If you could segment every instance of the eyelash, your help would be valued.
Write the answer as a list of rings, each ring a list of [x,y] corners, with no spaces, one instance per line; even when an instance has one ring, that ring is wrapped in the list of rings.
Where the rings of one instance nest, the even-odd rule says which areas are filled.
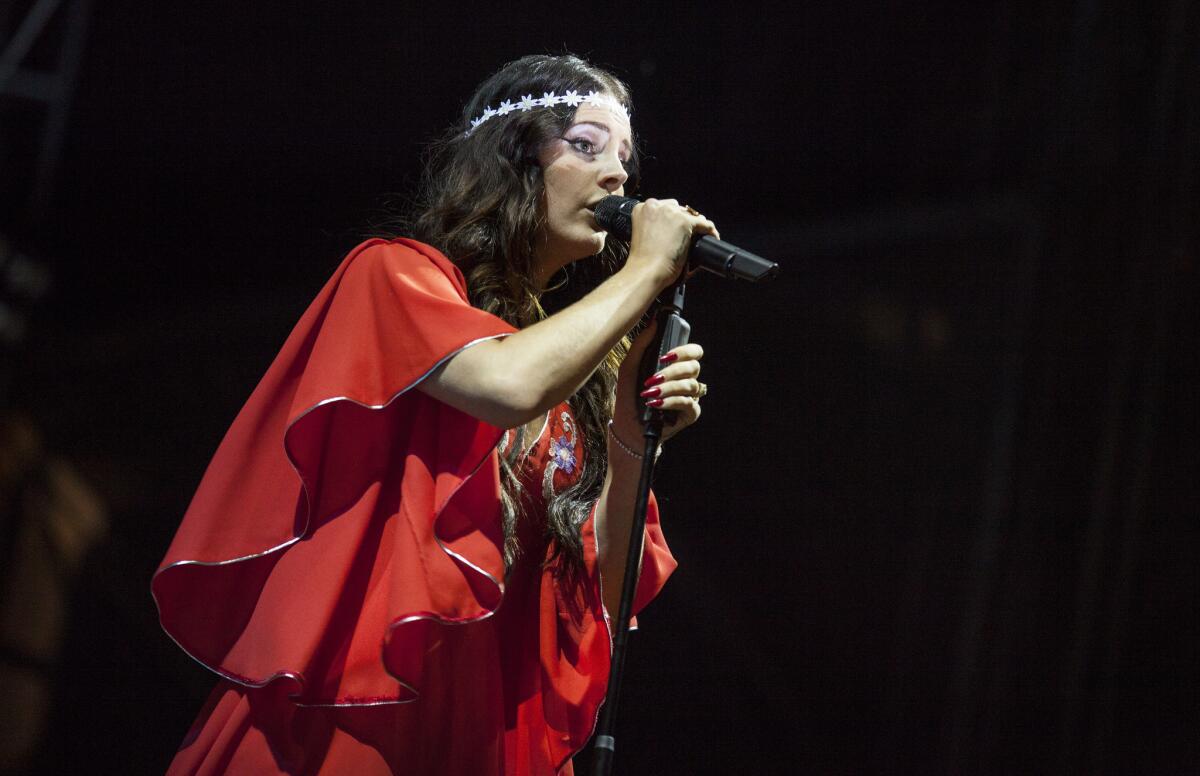
[[[595,144],[591,141],[585,138],[569,139],[567,142],[579,151],[590,156],[596,155]]]
[[[591,141],[585,138],[576,138],[574,139],[566,139],[567,143],[580,152],[593,158],[598,153],[595,150],[595,144]],[[619,160],[625,169],[629,171],[631,164],[631,160],[627,159]],[[585,145],[592,149],[584,148]]]

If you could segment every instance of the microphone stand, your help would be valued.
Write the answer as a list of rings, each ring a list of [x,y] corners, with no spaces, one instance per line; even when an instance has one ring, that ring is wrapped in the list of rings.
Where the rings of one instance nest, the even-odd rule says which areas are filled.
[[[593,776],[610,776],[615,750],[614,733],[619,694],[627,650],[634,595],[639,573],[648,503],[658,447],[662,437],[665,412],[647,406],[643,412],[645,446],[624,573],[619,610],[613,625],[613,650],[605,702],[602,708],[594,738],[592,768]],[[684,304],[686,277],[686,270],[673,287],[668,302],[661,304],[657,314],[659,343],[656,349],[647,348],[647,356],[642,365],[642,371],[647,372],[658,364],[656,360],[677,346],[688,343],[691,327],[681,316]]]

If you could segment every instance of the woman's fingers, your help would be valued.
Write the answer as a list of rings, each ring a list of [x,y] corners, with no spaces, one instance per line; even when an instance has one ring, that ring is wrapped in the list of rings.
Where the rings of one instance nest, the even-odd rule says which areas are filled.
[[[687,378],[695,378],[699,376],[701,370],[700,361],[690,360],[676,363],[661,369],[645,381],[644,388],[662,384],[669,381]]]
[[[672,433],[665,434],[666,438],[694,423],[699,419],[702,411],[700,403],[697,399],[690,397],[670,397],[663,400],[663,404],[657,408],[666,411],[670,411],[674,414],[668,414],[666,419],[665,424],[672,429]]]
[[[669,381],[698,377],[701,369],[700,360],[703,356],[703,350],[699,345],[689,344],[672,349],[664,359],[660,359],[658,370],[645,381],[643,388],[648,388],[660,385]]]
[[[666,419],[667,430],[663,438],[669,438],[697,421],[701,414],[700,400],[707,392],[707,388],[699,379],[704,351],[699,344],[690,343],[674,348],[660,360],[658,371],[645,381],[644,385],[639,387],[640,399],[648,406],[668,412]]]
[[[719,230],[718,232],[714,222],[700,215],[693,226],[693,233],[710,234],[720,240]]]
[[[699,345],[695,343],[689,343],[677,347],[673,349],[659,359],[661,368],[679,361],[691,360],[698,361],[704,357],[704,349]]]
[[[640,395],[644,398],[662,398],[676,396],[690,397],[698,399],[703,395],[703,389],[699,381],[694,378],[686,379],[660,383],[646,387],[642,390]]]
[[[695,234],[720,235],[712,221],[690,208],[681,205],[674,199],[657,199],[649,198],[633,208],[633,231],[630,247],[630,262],[647,262],[660,266],[659,283],[664,286],[677,277],[686,263],[688,248]]]

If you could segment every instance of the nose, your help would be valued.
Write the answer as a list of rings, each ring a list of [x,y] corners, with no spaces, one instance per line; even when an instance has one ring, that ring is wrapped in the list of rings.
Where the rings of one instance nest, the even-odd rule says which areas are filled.
[[[619,191],[627,180],[629,176],[624,166],[615,153],[607,155],[607,162],[601,174],[600,186],[611,194]]]

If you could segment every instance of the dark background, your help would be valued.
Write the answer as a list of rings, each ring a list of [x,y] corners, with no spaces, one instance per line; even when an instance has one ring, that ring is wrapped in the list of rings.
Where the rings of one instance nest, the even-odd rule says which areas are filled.
[[[642,195],[679,197],[714,217],[726,238],[779,261],[783,273],[769,286],[695,282],[687,315],[707,352],[705,420],[668,447],[656,486],[680,571],[640,621],[622,701],[618,773],[1170,773],[1197,767],[1197,656],[1197,172],[1200,9],[1174,1],[806,3],[799,7],[710,5],[144,3],[90,2],[56,168],[37,155],[54,117],[35,94],[0,94],[0,234],[52,272],[53,288],[35,306],[6,291],[29,325],[5,350],[5,406],[37,427],[48,455],[68,461],[105,504],[110,528],[74,576],[61,642],[38,667],[51,703],[43,732],[23,771],[161,773],[215,680],[160,632],[147,584],[219,439],[296,319],[343,255],[413,182],[423,144],[453,121],[476,82],[523,53],[574,51],[624,76],[634,91],[634,127],[645,149]],[[27,71],[69,67],[70,20],[82,6],[67,0],[21,64]],[[0,5],[0,30],[7,41],[35,2]]]

